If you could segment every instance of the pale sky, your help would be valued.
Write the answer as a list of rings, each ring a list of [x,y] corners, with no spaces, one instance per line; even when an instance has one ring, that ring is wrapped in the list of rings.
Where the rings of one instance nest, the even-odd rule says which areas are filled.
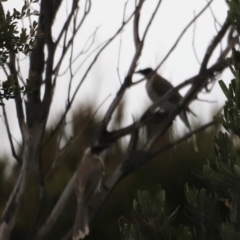
[[[206,5],[207,1],[203,0],[163,0],[157,15],[152,25],[144,47],[143,53],[139,62],[139,68],[156,67],[170,49],[181,32],[194,16]],[[119,36],[106,50],[98,60],[91,73],[85,81],[80,90],[76,101],[73,106],[75,110],[80,104],[93,103],[97,106],[110,94],[112,95],[100,110],[101,114],[105,112],[120,86],[117,73],[118,55],[120,39]],[[95,47],[112,36],[116,30],[121,25],[125,1],[119,0],[93,0],[91,13],[76,38],[74,52],[76,56],[86,41],[98,26],[99,27],[94,44]],[[178,46],[171,56],[158,71],[175,86],[198,72],[199,65],[193,52],[192,42],[193,32],[193,27],[191,27],[180,42]],[[207,10],[197,22],[195,26],[195,48],[200,62],[208,45],[216,34],[214,22],[210,10]],[[132,117],[139,117],[150,103],[145,91],[145,83],[141,83],[128,91],[124,99],[127,105],[125,113],[125,124],[132,123]],[[213,118],[210,114],[210,109],[215,106],[220,106],[224,103],[225,99],[217,83],[211,94],[207,95],[200,94],[199,97],[210,100],[216,100],[218,104],[213,104],[198,102],[192,103],[190,107],[198,116],[197,120],[207,122]],[[132,33],[132,21],[125,29],[122,35],[122,45],[119,65],[121,80],[122,82],[127,72],[134,53],[134,49]],[[58,85],[56,90],[48,124],[49,127],[53,121],[56,120],[65,107],[66,93],[69,77],[69,73],[58,79]],[[20,136],[13,101],[6,102],[12,132],[15,138],[20,142]],[[224,0],[214,0],[211,8],[220,24],[225,20],[227,12],[227,7]],[[69,9],[68,5],[71,1],[65,1],[55,19],[53,37],[57,35]],[[156,0],[146,0],[141,16],[140,29],[142,31],[156,4]],[[4,125],[1,118],[0,125],[0,155],[9,152],[9,145],[6,134]],[[9,0],[3,3],[4,10],[20,9],[24,1],[16,0]],[[27,79],[28,61],[22,61],[22,72]],[[127,11],[127,17],[131,12],[135,0],[129,0]],[[227,82],[232,78],[231,74],[226,71],[221,78]],[[74,81],[75,87],[84,71],[80,70],[77,74]],[[73,63],[73,70],[77,69],[84,57]],[[6,79],[2,72],[0,69],[0,79]],[[179,126],[183,127],[179,120],[177,121]],[[187,89],[183,89],[181,93],[185,93]],[[68,57],[67,57],[65,63],[67,67]],[[71,119],[71,111],[68,118]],[[62,70],[66,69],[63,64]],[[218,48],[216,55],[220,52]],[[137,75],[134,80],[139,79]],[[86,1],[80,1],[81,4]],[[32,6],[37,8],[36,4]],[[26,28],[29,25],[25,23]]]

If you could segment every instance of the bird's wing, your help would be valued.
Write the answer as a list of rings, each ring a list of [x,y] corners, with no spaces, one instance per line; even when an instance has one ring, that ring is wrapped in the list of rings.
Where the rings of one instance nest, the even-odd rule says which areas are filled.
[[[159,80],[155,81],[153,81],[153,87],[156,92],[159,96],[163,96],[170,90],[174,88],[174,86],[169,82],[165,79],[159,76]],[[169,101],[175,104],[178,104],[182,97],[178,91],[171,97],[170,97]],[[154,77],[156,78],[156,76],[153,76],[151,80],[155,78]],[[156,81],[161,81],[161,84],[160,84]]]
[[[104,170],[102,162],[100,160],[96,159],[96,160],[93,167],[92,168],[90,174],[89,173],[86,183],[87,181],[87,186],[84,193],[85,202],[89,202],[94,193],[98,188],[100,183],[101,183]],[[98,158],[97,155],[96,158]]]
[[[78,201],[83,200],[83,199],[79,199],[84,197],[84,201],[84,202],[88,202],[92,195],[96,189],[103,173],[103,165],[100,159],[101,158],[96,155],[92,155],[87,157],[92,159],[85,159],[81,162],[77,172],[76,184],[76,188],[75,188]],[[95,187],[94,183],[95,184],[97,185]]]

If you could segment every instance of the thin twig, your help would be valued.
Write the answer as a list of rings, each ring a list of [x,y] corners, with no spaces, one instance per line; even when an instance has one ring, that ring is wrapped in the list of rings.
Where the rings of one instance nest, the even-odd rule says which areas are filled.
[[[119,70],[120,66],[119,68],[120,64],[120,57],[121,53],[122,39],[122,33],[120,34],[119,47],[118,53],[117,66],[117,73],[120,85],[122,85],[120,74]]]
[[[15,158],[19,165],[23,164],[22,163],[22,158],[17,155],[15,149],[12,139],[12,136],[8,120],[6,112],[5,107],[3,104],[2,99],[1,101],[3,114],[4,120],[6,127],[8,137],[12,153],[12,156]]]
[[[213,1],[214,0],[210,0],[212,1],[209,1],[207,5],[197,14],[195,18],[191,19],[193,20],[189,22],[189,23],[183,30],[175,42],[172,47],[168,52],[161,62],[160,62],[156,68],[157,69],[159,69],[167,59],[173,51],[177,46],[179,42],[184,35],[185,33],[194,22],[205,12],[208,7]]]
[[[72,64],[73,53],[74,45],[74,38],[71,45],[70,56],[69,61],[69,65],[70,79],[70,80],[68,88],[67,99],[67,104],[70,100],[70,96],[72,84],[73,77]],[[76,31],[76,26],[77,12],[79,11],[76,11],[76,13],[73,19],[73,33],[77,32]]]
[[[218,30],[216,24],[220,27],[222,27],[221,23],[220,23],[216,17],[212,8],[211,7],[210,5],[209,8],[209,9],[213,19],[214,19],[214,23],[216,31],[218,32]],[[208,0],[205,1],[208,2]]]
[[[151,155],[152,159],[153,158],[163,152],[172,148],[181,143],[186,141],[188,139],[192,137],[192,135],[196,134],[203,131],[208,128],[214,125],[215,123],[216,125],[216,121],[212,121],[208,123],[203,125],[200,127],[191,132],[188,133],[184,136],[177,140],[173,142],[168,144],[162,148],[152,152]]]
[[[47,179],[56,168],[59,164],[59,159],[64,157],[65,156],[67,152],[69,152],[72,147],[73,147],[75,142],[79,139],[83,132],[87,127],[94,117],[95,117],[99,110],[107,100],[110,96],[109,94],[103,101],[96,109],[90,117],[89,119],[79,132],[78,131],[77,136],[73,137],[70,137],[69,141],[66,143],[64,147],[58,149],[57,153],[53,161],[50,171],[46,174],[46,178],[44,179]],[[57,145],[60,145],[61,136],[60,138],[59,136],[59,144]]]
[[[89,0],[85,1],[88,2],[89,2],[89,6],[87,8],[87,3],[85,5],[85,10],[84,15],[80,22],[77,26],[70,39],[67,44],[66,46],[65,43],[62,51],[61,56],[59,60],[56,65],[56,66],[53,71],[57,73],[60,68],[60,67],[65,56],[68,50],[72,44],[72,40],[73,41],[75,37],[82,25],[85,21],[90,11],[91,7],[91,1]],[[60,34],[58,39],[55,44],[56,47],[59,40],[60,42],[62,35],[66,29],[63,28],[64,31]],[[74,9],[75,2],[74,0],[73,3],[73,7]],[[75,10],[75,8],[74,11],[70,14],[74,15],[73,14]],[[72,19],[72,16],[71,17]]]
[[[85,72],[81,80],[77,86],[72,96],[70,101],[67,104],[66,109],[62,117],[56,127],[54,131],[54,133],[56,133],[58,129],[61,124],[61,123],[67,114],[70,109],[75,98],[79,90],[79,89],[84,81],[88,75],[88,74],[97,60],[100,55],[103,51],[118,35],[122,30],[127,23],[131,20],[134,15],[139,9],[135,9],[133,13],[130,16],[121,26],[111,38],[103,45],[94,58]]]
[[[156,7],[155,8],[155,9],[148,23],[146,28],[145,29],[144,33],[143,34],[142,40],[140,41],[144,42],[146,37],[151,25],[152,25],[152,23],[156,15],[162,1],[163,0],[159,0]]]
[[[92,55],[92,54],[96,52],[100,47],[104,45],[107,41],[104,42],[100,44],[95,48],[85,57],[81,63],[77,68],[78,70]],[[56,82],[56,77],[59,77],[65,75],[68,70],[69,70],[69,66],[60,73],[58,73],[58,69],[55,68],[54,72],[56,76],[55,75],[54,82]],[[82,54],[83,56],[83,51],[81,51],[81,53],[80,51],[74,59],[73,58],[72,64],[75,63],[76,59],[77,61]],[[95,35],[94,38],[93,40],[95,40]],[[72,74],[74,75],[77,73]]]
[[[196,22],[195,20],[193,27],[192,43],[192,46],[194,54],[196,59],[200,66],[200,61],[197,55],[197,53],[195,47],[195,41],[196,27]],[[194,13],[194,19],[195,17],[195,11]]]
[[[211,57],[213,52],[217,46],[221,41],[223,37],[227,31],[229,29],[230,25],[227,19],[226,18],[225,22],[220,30],[217,35],[218,36],[215,36],[213,40],[207,49],[207,50],[202,61],[199,73],[200,74],[204,73],[205,69],[206,70],[208,62],[209,62],[210,57]]]

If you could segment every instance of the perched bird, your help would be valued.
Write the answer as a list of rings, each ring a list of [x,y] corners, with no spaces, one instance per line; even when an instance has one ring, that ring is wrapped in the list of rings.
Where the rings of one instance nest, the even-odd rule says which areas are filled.
[[[138,73],[141,74],[147,79],[146,86],[146,90],[149,97],[153,103],[157,102],[159,100],[170,90],[174,88],[174,86],[168,81],[155,72],[155,74],[152,68],[145,68],[134,73]],[[176,106],[180,102],[182,98],[181,94],[177,91],[169,98],[169,99],[163,102],[160,106],[163,110],[168,111],[169,111],[173,110]],[[191,132],[192,132],[191,128],[186,112],[189,112],[196,116],[188,107],[182,111],[179,115],[180,118],[189,130]],[[197,151],[196,141],[194,135],[193,136],[193,141],[195,150]]]
[[[88,208],[88,204],[91,198],[95,192],[100,191],[101,184],[102,180],[102,177],[104,173],[104,165],[103,161],[101,157],[91,152],[89,147],[85,152],[83,158],[78,167],[76,175],[76,183],[75,187],[77,199],[77,208],[72,238],[73,240],[77,240],[85,238],[85,236],[89,234],[89,229]]]

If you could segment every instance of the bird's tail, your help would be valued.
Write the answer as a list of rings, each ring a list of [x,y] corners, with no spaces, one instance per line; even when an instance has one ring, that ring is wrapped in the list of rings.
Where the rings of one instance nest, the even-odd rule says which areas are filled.
[[[192,132],[192,130],[189,122],[188,119],[186,111],[182,111],[179,115],[179,116],[189,130],[192,135],[193,146],[195,151],[198,152],[198,148],[195,136]],[[195,115],[193,112],[191,112],[191,110],[189,111],[192,113]]]
[[[88,212],[87,205],[86,207],[83,201],[78,203],[77,209],[73,231],[72,240],[76,240],[83,239],[89,234],[88,217]]]

